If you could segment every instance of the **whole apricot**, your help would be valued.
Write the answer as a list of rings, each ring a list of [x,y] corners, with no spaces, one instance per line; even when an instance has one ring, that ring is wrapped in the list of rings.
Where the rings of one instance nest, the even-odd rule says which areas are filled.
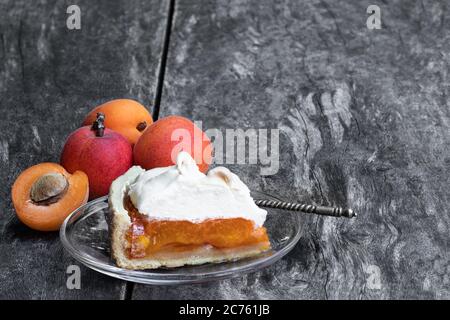
[[[187,152],[192,156],[203,173],[207,171],[212,159],[212,145],[210,140],[207,135],[190,120],[180,116],[168,116],[157,121],[147,128],[134,146],[133,153],[134,163],[146,169],[151,169],[157,167],[164,167],[174,165],[178,154],[182,150]]]
[[[72,174],[68,173],[61,165],[54,163],[43,163],[33,166],[23,171],[15,181],[12,187],[12,201],[19,219],[30,228],[41,231],[57,231],[66,217],[77,208],[87,202],[89,193],[89,186],[88,177],[83,171],[76,171]]]
[[[85,126],[78,129],[69,135],[63,149],[60,161],[63,167],[69,172],[74,172],[80,170],[86,173],[89,178],[90,199],[106,195],[113,180],[127,171],[132,165],[132,148],[128,140],[118,133],[114,131],[104,127],[104,123],[105,116],[99,112],[97,119],[92,126]]]
[[[88,125],[89,126],[93,124],[99,112],[105,114],[105,126],[121,134],[126,138],[127,138],[131,145],[134,145],[145,129],[154,122],[153,121],[152,117],[147,109],[143,105],[136,101],[129,99],[117,99],[105,103],[93,109],[87,116],[83,122],[84,126]]]

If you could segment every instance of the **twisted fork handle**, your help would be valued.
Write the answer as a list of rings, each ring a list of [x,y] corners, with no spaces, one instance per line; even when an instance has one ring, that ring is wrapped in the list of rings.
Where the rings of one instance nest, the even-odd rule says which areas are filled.
[[[344,209],[340,207],[334,207],[318,206],[307,204],[293,203],[281,201],[269,200],[255,200],[255,204],[260,207],[272,208],[293,211],[297,211],[321,215],[337,217],[341,217],[352,218],[357,216],[356,212],[349,208]]]

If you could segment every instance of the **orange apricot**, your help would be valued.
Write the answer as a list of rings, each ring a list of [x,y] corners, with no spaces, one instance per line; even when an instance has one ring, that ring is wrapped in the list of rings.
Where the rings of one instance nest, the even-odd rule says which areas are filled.
[[[87,202],[89,194],[89,185],[87,175],[81,171],[77,171],[72,174],[68,173],[61,165],[47,162],[35,165],[23,171],[17,178],[12,187],[12,201],[18,217],[24,224],[33,229],[41,231],[57,231],[66,217],[76,209]]]
[[[153,168],[170,166],[175,164],[176,156],[182,150],[188,152],[195,160],[201,172],[206,173],[212,160],[212,154],[213,146],[208,136],[190,120],[181,116],[172,115],[160,119],[152,124],[142,135],[134,146],[133,151],[134,163],[148,170]],[[197,153],[196,149],[201,151]]]
[[[141,104],[136,101],[129,99],[116,99],[105,103],[95,108],[88,114],[83,123],[83,126],[92,125],[96,119],[97,113],[102,112],[105,116],[105,127],[122,134],[130,143],[133,146],[141,135],[144,130],[153,123],[152,117],[147,109]]]

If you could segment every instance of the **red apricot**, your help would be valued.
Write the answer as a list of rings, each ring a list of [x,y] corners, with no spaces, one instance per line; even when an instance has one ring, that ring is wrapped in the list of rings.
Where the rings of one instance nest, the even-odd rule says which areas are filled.
[[[127,171],[132,165],[132,147],[126,138],[112,130],[105,128],[103,123],[104,119],[104,115],[100,113],[97,118],[92,127],[88,126],[81,127],[72,133],[68,138],[64,146],[61,157],[61,163],[67,171],[72,172],[80,170],[86,173],[89,178],[90,199],[96,198],[108,194],[111,182]]]

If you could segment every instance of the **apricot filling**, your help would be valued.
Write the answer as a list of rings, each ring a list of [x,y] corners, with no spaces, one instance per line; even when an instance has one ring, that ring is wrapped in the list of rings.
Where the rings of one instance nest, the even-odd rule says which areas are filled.
[[[259,227],[255,228],[253,222],[249,220],[241,218],[223,219],[212,219],[199,223],[193,223],[189,221],[162,221],[149,219],[144,215],[140,214],[131,202],[127,196],[124,202],[125,207],[129,214],[132,223],[126,235],[129,246],[127,252],[129,259],[147,257],[156,252],[168,249],[175,251],[189,250],[203,245],[208,244],[216,248],[232,248],[261,243],[265,243],[268,249],[270,245],[265,227]]]

